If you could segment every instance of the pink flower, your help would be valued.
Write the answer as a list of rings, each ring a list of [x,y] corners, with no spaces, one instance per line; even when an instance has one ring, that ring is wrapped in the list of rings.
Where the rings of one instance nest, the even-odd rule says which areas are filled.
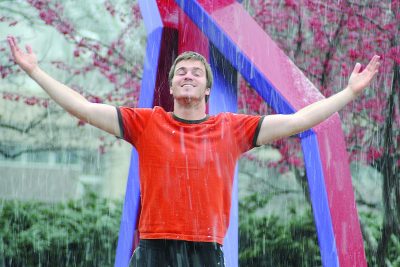
[[[113,5],[112,5],[111,1],[106,1],[104,4],[106,8],[106,10],[112,15],[110,16],[115,16],[116,11]]]
[[[350,69],[348,68],[347,64],[343,63],[341,65],[341,76],[346,77],[348,77],[350,73]]]
[[[36,105],[38,103],[38,99],[35,97],[29,97],[25,99],[24,103],[28,105]]]
[[[39,10],[43,9],[45,5],[46,5],[48,1],[42,0],[28,0],[28,4],[29,3],[37,9]]]
[[[105,71],[109,71],[110,69],[110,68],[107,63],[105,59],[100,57],[99,55],[95,55],[93,58],[93,65],[100,68],[101,69]]]
[[[287,162],[292,165],[296,167],[298,167],[302,166],[303,161],[297,157],[293,156],[289,157],[288,156]]]
[[[309,23],[310,23],[310,28],[313,30],[320,30],[322,26],[322,25],[321,21],[317,18],[316,17],[312,17]]]
[[[92,95],[88,96],[88,100],[93,103],[103,103],[103,101],[99,96],[95,96]]]
[[[370,117],[375,121],[380,124],[384,123],[386,118],[381,112],[380,110],[380,112],[371,114]]]
[[[107,75],[108,80],[112,83],[116,83],[117,82],[117,78],[115,74],[109,74],[111,75]]]
[[[356,61],[359,56],[359,52],[355,49],[350,49],[348,53],[349,57],[350,57],[351,61]]]
[[[100,154],[105,154],[106,150],[106,147],[104,145],[100,145],[99,148],[99,150],[98,150]]]
[[[142,18],[141,15],[140,8],[138,4],[139,3],[137,3],[133,5],[131,10],[132,12],[133,17],[137,20],[140,20]]]
[[[400,46],[398,46],[390,48],[389,53],[389,57],[393,59],[397,64],[400,64]]]
[[[56,13],[53,11],[49,9],[48,10],[42,11],[39,14],[40,17],[46,24],[51,25],[53,22],[57,17]]]
[[[66,35],[66,34],[70,34],[73,33],[73,26],[72,28],[71,24],[67,23],[62,23],[57,25],[56,26],[57,30]]]
[[[367,162],[371,162],[381,157],[383,153],[382,148],[380,148],[370,147],[368,152],[367,153]]]
[[[128,77],[124,83],[123,83],[122,87],[128,89],[135,88],[135,86],[137,83],[136,81],[129,77],[129,79]]]
[[[285,6],[289,7],[294,9],[295,7],[296,9],[297,5],[296,1],[292,0],[285,0]]]

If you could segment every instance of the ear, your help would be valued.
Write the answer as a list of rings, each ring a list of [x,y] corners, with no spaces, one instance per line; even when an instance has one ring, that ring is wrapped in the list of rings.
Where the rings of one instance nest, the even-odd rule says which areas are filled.
[[[210,88],[206,88],[205,93],[205,95],[210,95],[211,88],[210,90]]]
[[[169,89],[170,93],[171,96],[173,93],[172,87],[170,87],[170,91]]]

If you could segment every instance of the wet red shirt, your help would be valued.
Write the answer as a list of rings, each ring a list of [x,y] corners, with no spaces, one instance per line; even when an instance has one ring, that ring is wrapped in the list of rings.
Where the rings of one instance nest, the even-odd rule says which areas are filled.
[[[229,224],[229,220],[233,179],[236,162],[242,153],[254,147],[262,121],[262,117],[228,113],[222,113],[196,121],[189,121],[178,118],[171,113],[166,112],[161,108],[146,109],[119,107],[118,111],[122,137],[137,149],[139,156],[139,163],[141,202],[142,207],[139,222],[139,231],[142,239],[173,239],[203,242],[217,242],[222,244]]]

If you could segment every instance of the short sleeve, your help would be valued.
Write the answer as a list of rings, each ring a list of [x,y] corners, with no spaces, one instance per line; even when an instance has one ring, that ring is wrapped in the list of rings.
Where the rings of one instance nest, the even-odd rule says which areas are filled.
[[[138,140],[143,132],[153,112],[153,109],[147,108],[137,108],[121,107],[117,107],[117,110],[120,130],[121,134],[121,138],[122,138],[133,145],[135,145]]]
[[[240,150],[243,153],[257,146],[256,144],[259,133],[264,116],[259,116],[240,114],[232,114],[231,119],[232,126],[235,137]]]

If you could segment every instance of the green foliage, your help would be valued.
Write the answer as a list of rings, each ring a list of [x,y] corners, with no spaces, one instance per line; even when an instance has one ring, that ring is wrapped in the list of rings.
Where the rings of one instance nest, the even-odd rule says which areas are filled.
[[[239,262],[241,266],[322,266],[316,232],[311,210],[308,209],[300,215],[293,207],[290,211],[290,217],[283,220],[274,215],[263,215],[261,209],[265,207],[272,196],[263,196],[260,194],[253,194],[241,200],[239,211],[240,220],[239,231]],[[369,237],[369,242],[365,242],[365,248],[368,264],[370,266],[377,266],[376,259],[376,248],[381,234],[382,220],[377,213],[369,212],[360,212],[360,220],[363,225],[364,230]],[[387,266],[400,266],[400,237],[392,234],[388,246],[388,252],[385,261]]]
[[[372,212],[360,212],[360,220],[364,227],[364,231],[365,231],[364,235],[368,235],[369,239],[369,242],[364,242],[368,264],[368,266],[378,266],[376,259],[376,250],[381,237],[381,230],[383,218],[379,218],[377,214]],[[386,266],[400,266],[400,236],[392,234],[388,243],[386,262]]]
[[[7,201],[0,202],[0,265],[9,266],[112,266],[114,262],[121,212],[121,203],[112,203],[104,199],[100,199],[94,194],[88,194],[84,199],[60,204],[53,204],[33,202]]]
[[[240,203],[240,215],[239,244],[240,248],[239,258],[240,266],[321,266],[320,255],[316,233],[311,213],[309,210],[305,213],[297,216],[295,208],[291,210],[292,217],[284,222],[276,216],[262,216],[257,214],[257,209],[262,207],[268,202],[269,198],[255,194],[243,199]]]
[[[389,243],[389,255],[388,259],[391,263],[392,266],[400,266],[400,237],[392,234],[391,237],[391,239]]]
[[[100,198],[93,194],[88,194],[84,199],[67,203],[55,204],[32,202],[10,201],[0,201],[0,266],[112,266],[114,262],[121,214],[121,203],[108,201]],[[300,214],[293,207],[290,211],[290,217],[283,219],[273,215],[263,215],[262,210],[272,197],[259,194],[254,194],[240,201],[239,258],[240,266],[322,266],[315,228],[310,208]],[[372,245],[376,245],[379,237],[382,220],[372,213],[360,213],[360,219],[372,238]],[[400,238],[392,234],[388,249],[387,266],[400,266]],[[368,262],[370,266],[375,266],[374,251],[365,243]]]

